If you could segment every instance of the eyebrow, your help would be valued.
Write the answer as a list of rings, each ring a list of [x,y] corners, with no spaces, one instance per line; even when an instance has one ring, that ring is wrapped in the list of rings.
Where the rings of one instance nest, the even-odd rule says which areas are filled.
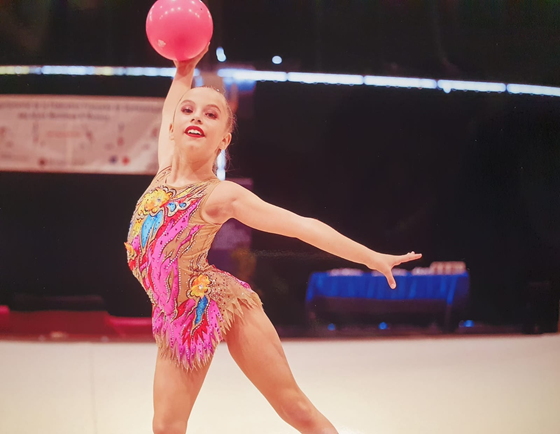
[[[217,105],[213,104],[207,104],[206,107],[212,107],[216,108],[221,114],[221,110]],[[193,102],[195,101],[190,100],[186,99],[188,100],[184,100],[181,104],[181,106],[186,103],[191,103],[197,105]]]

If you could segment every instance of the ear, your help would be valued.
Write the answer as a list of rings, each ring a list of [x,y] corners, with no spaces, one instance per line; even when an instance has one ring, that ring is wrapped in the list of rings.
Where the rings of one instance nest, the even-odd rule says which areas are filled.
[[[173,135],[174,130],[173,129],[173,125],[171,122],[169,125],[169,138],[172,142],[174,140]]]
[[[228,147],[231,142],[232,138],[232,134],[231,133],[227,133],[221,141],[220,148],[224,149],[224,150]]]

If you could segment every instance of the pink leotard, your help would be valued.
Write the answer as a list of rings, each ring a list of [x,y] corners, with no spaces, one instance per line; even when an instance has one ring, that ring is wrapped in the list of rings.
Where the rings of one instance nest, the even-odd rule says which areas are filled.
[[[127,259],[129,267],[144,289],[152,302],[152,332],[158,346],[164,356],[175,360],[176,364],[188,370],[202,367],[211,360],[218,343],[223,340],[236,315],[242,315],[241,302],[250,307],[262,307],[262,301],[247,283],[207,262],[207,254],[213,240],[221,225],[206,222],[202,219],[201,209],[213,190],[221,181],[215,178],[181,187],[172,187],[164,182],[172,169],[169,165],[158,173],[137,203],[132,217],[126,243]]]

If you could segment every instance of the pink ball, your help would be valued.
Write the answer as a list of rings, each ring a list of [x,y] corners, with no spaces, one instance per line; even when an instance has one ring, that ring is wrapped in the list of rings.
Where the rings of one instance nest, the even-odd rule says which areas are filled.
[[[205,4],[199,0],[157,0],[148,13],[146,24],[146,31],[150,44],[159,54],[168,59],[180,61],[194,58],[201,53],[211,39],[213,32],[213,23],[211,15]]]

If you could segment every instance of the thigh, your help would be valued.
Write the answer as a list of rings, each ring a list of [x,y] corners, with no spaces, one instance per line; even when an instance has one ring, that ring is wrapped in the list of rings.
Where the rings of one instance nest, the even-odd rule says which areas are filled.
[[[173,360],[161,357],[161,351],[158,349],[155,372],[153,394],[154,392],[154,426],[171,426],[175,427],[184,425],[185,430],[192,409],[208,371],[211,361],[200,369],[188,372],[175,364]]]
[[[302,393],[295,380],[288,363],[278,335],[272,323],[262,308],[248,308],[243,306],[244,315],[236,318],[233,323],[225,338],[230,353],[240,368],[249,379],[278,412],[284,403],[292,398],[302,397]]]

